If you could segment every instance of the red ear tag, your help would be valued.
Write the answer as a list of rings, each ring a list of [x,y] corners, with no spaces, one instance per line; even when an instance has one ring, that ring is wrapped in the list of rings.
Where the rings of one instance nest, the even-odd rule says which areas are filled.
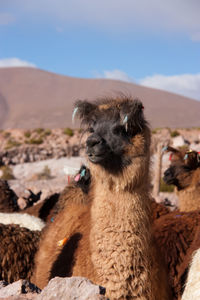
[[[169,157],[170,162],[172,159],[173,154],[171,153]]]

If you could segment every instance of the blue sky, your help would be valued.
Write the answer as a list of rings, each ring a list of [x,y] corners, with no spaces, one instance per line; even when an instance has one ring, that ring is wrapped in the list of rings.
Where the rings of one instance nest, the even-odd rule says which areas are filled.
[[[61,74],[77,77],[88,78],[106,78],[123,80],[133,82],[147,86],[154,87],[178,93],[200,100],[200,0],[170,0],[166,1],[156,0],[50,0],[0,0],[0,67],[19,66],[31,66]]]

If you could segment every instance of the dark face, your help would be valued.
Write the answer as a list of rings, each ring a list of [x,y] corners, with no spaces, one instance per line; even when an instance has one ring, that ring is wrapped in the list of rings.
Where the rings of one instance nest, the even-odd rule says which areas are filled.
[[[163,179],[166,184],[170,185],[172,184],[177,186],[178,184],[177,175],[178,175],[176,171],[177,168],[174,166],[169,167],[164,173],[164,175]]]
[[[130,164],[130,157],[128,149],[130,145],[135,146],[131,144],[133,139],[138,133],[142,134],[147,127],[147,123],[143,114],[143,106],[140,101],[122,97],[123,98],[112,99],[104,99],[95,103],[91,103],[86,101],[76,101],[75,108],[73,115],[77,113],[78,116],[82,122],[82,124],[86,126],[90,134],[86,142],[86,153],[89,159],[92,163],[100,165],[111,173],[118,173],[126,166]]]
[[[105,118],[101,118],[89,128],[90,134],[86,142],[86,153],[90,161],[95,164],[101,164],[104,168],[115,171],[119,171],[129,163],[129,158],[124,156],[126,146],[130,143],[130,139],[126,130],[125,126],[121,124],[118,120],[106,120]]]
[[[87,194],[88,193],[91,181],[91,179],[90,170],[84,165],[82,165],[79,171],[75,177],[75,184],[79,187],[80,187],[83,192]]]
[[[163,179],[165,183],[171,185],[171,184],[175,185],[178,189],[179,190],[186,188],[190,184],[190,180],[192,175],[192,170],[188,167],[184,165],[180,166],[178,166],[174,165],[170,167],[164,172],[164,176]]]

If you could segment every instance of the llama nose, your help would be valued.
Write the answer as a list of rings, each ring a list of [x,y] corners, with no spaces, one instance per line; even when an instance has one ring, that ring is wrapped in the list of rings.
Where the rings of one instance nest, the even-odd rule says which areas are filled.
[[[89,137],[86,142],[87,146],[88,147],[92,148],[93,147],[96,145],[101,143],[102,141],[101,137],[100,137],[96,135],[93,135]]]

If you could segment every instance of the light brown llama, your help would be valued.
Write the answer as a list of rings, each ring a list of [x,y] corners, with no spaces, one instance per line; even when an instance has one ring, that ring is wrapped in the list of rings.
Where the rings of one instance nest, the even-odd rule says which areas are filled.
[[[36,267],[32,281],[42,289],[53,276],[83,276],[105,287],[107,296],[112,299],[165,300],[170,299],[168,284],[164,267],[162,268],[152,236],[151,229],[151,216],[149,188],[150,131],[143,115],[143,107],[141,102],[127,98],[109,99],[95,103],[90,103],[86,101],[77,101],[75,110],[82,121],[89,128],[90,134],[86,143],[92,181],[86,203],[75,200],[69,201],[46,230],[42,239],[36,259]]]
[[[190,179],[190,184],[186,187],[182,189],[177,192],[179,198],[180,206],[180,211],[191,211],[195,210],[200,209],[200,166],[198,169],[192,172]]]
[[[200,208],[200,157],[198,152],[194,151],[186,151],[180,150],[180,151],[170,147],[169,151],[172,151],[173,155],[172,157],[173,159],[170,167],[165,171],[163,180],[168,184],[174,184],[176,187],[176,193],[179,199],[179,207],[180,211],[192,211]]]

